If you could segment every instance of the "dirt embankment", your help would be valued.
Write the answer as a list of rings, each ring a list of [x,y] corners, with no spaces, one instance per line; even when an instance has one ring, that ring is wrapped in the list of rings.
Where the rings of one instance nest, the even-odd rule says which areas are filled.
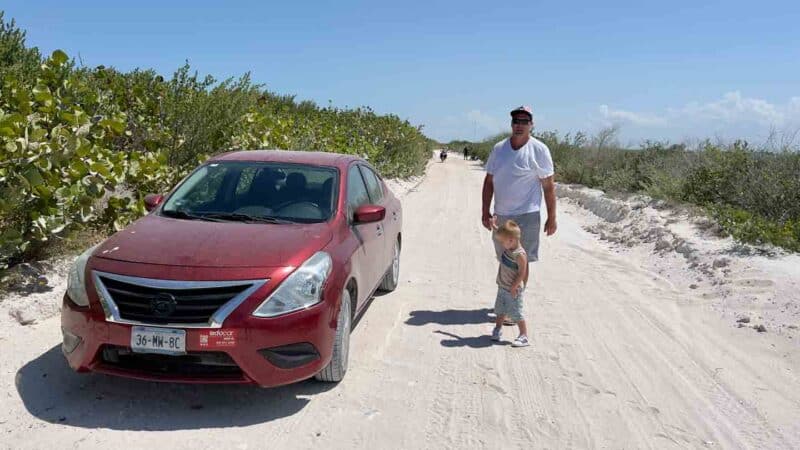
[[[640,196],[634,196],[624,199],[610,197],[600,191],[580,186],[562,185],[558,187],[558,196],[571,202],[594,214],[582,214],[586,230],[596,235],[614,251],[640,259],[652,270],[688,287],[705,299],[734,326],[775,333],[790,339],[798,339],[800,323],[800,295],[798,291],[800,280],[800,255],[791,254],[774,247],[745,245],[723,236],[721,228],[707,216],[686,208],[668,206],[663,202]]]

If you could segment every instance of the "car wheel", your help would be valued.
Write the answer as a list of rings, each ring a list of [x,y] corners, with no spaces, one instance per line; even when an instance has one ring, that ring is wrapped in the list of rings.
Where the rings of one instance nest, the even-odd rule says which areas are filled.
[[[400,244],[397,240],[394,245],[393,252],[392,262],[379,287],[380,290],[386,292],[390,292],[395,290],[398,284],[399,279],[400,259]]]
[[[338,382],[342,380],[347,370],[348,364],[350,336],[352,318],[351,309],[351,296],[349,291],[345,289],[342,295],[341,305],[337,321],[337,327],[334,341],[332,357],[327,366],[315,376],[317,380],[328,382]]]

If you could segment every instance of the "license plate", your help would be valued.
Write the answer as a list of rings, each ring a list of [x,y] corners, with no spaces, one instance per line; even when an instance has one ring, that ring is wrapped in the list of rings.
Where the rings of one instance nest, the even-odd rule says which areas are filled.
[[[133,352],[144,353],[153,353],[173,355],[180,355],[186,353],[185,348],[186,334],[185,330],[176,329],[134,326],[131,333],[131,348]]]

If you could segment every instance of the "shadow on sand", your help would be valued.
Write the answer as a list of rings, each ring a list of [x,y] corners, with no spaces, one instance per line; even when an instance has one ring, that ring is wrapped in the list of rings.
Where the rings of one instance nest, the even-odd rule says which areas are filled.
[[[303,409],[312,399],[306,398],[333,388],[336,384],[322,383],[311,380],[279,388],[266,389],[250,385],[199,385],[146,382],[97,374],[77,374],[68,367],[59,346],[55,346],[20,369],[16,375],[16,388],[27,410],[43,421],[84,428],[106,428],[116,430],[182,430],[242,426],[267,422],[292,415]]]
[[[419,310],[410,312],[410,317],[405,323],[409,325],[421,326],[433,323],[444,325],[484,324],[492,321],[488,315],[490,309],[484,308],[475,310],[455,310],[433,311]]]
[[[448,337],[451,339],[443,339],[440,343],[442,346],[452,348],[468,347],[477,349],[480,348],[485,348],[498,345],[502,346],[506,345],[510,345],[510,343],[506,341],[495,342],[491,340],[491,336],[487,334],[485,335],[470,337],[462,337],[452,333],[451,333],[438,330],[434,332]]]
[[[475,310],[455,310],[433,311],[419,310],[410,312],[410,318],[405,321],[406,325],[421,326],[432,324],[445,325],[473,325],[484,324],[488,325],[495,320],[489,316],[490,309],[484,308]],[[440,341],[441,346],[452,348],[468,347],[473,348],[483,348],[490,347],[494,345],[508,345],[508,342],[492,342],[490,334],[468,337],[463,337],[448,331],[438,330],[433,332],[448,337]]]

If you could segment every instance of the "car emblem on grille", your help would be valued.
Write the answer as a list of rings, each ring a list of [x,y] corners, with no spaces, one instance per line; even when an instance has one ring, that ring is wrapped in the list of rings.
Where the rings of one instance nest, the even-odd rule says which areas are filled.
[[[160,293],[150,299],[150,310],[152,314],[158,317],[168,317],[176,310],[177,302],[174,296],[168,293]]]

